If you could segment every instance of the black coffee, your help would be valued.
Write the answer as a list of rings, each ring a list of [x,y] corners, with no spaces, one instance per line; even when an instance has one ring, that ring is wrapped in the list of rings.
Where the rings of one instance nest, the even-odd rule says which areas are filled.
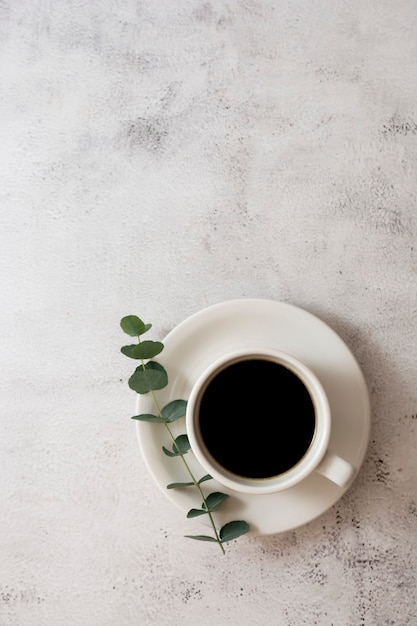
[[[279,475],[293,467],[303,456],[310,446],[315,428],[315,414],[313,402],[307,389],[298,376],[284,366],[261,357],[236,362],[217,373],[207,386],[202,396],[199,413],[199,423],[203,440],[212,457],[227,470],[243,477],[260,479]]]

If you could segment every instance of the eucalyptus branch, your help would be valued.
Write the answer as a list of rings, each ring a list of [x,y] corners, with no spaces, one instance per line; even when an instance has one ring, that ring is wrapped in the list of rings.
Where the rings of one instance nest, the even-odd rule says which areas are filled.
[[[174,400],[161,408],[155,394],[155,390],[160,390],[168,385],[168,376],[164,367],[155,361],[149,360],[158,355],[163,350],[164,346],[161,342],[153,341],[141,341],[141,336],[151,328],[151,324],[146,324],[136,316],[130,315],[122,319],[120,323],[122,330],[130,336],[137,338],[138,343],[121,347],[121,352],[128,357],[139,360],[140,364],[129,380],[129,387],[140,394],[150,394],[157,414],[144,414],[133,416],[133,419],[159,424],[163,424],[171,440],[171,449],[162,446],[163,453],[170,457],[180,457],[191,481],[172,483],[167,486],[168,490],[192,487],[196,488],[202,501],[201,508],[190,510],[187,515],[188,519],[202,515],[208,515],[214,536],[200,535],[186,535],[186,537],[202,541],[217,542],[224,555],[225,551],[223,544],[248,532],[249,526],[244,520],[238,520],[227,523],[218,531],[214,521],[213,514],[221,503],[230,496],[220,492],[213,492],[205,495],[201,484],[213,478],[208,474],[197,480],[188,463],[185,456],[191,449],[187,435],[183,434],[175,437],[169,424],[185,416],[187,402],[183,400]]]

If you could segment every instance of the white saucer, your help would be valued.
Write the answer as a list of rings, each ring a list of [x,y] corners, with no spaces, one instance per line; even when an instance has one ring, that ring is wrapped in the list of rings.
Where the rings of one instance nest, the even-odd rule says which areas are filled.
[[[358,471],[365,457],[370,431],[370,406],[368,392],[363,375],[353,355],[338,335],[323,322],[308,312],[288,304],[264,299],[243,299],[221,303],[200,311],[179,324],[164,340],[165,350],[156,358],[168,371],[169,386],[156,393],[161,406],[175,399],[188,399],[193,384],[207,366],[226,352],[247,347],[275,348],[294,355],[304,361],[316,374],[327,392],[332,414],[332,429],[329,448],[351,463]],[[314,473],[297,485],[283,492],[267,495],[248,495],[229,490],[213,480],[204,483],[206,492],[221,491],[231,496],[219,509],[215,521],[219,527],[231,520],[244,519],[250,524],[252,535],[279,533],[293,529],[312,520],[323,513],[347,491],[317,473]],[[160,447],[170,445],[165,428],[161,425],[137,421],[136,425],[140,447],[149,471],[165,495],[184,512],[201,505],[194,488],[166,490],[166,484],[190,480],[179,458],[166,457]],[[154,413],[152,401],[148,395],[138,396],[137,413]],[[187,458],[198,478],[206,474],[190,452]],[[185,419],[180,419],[171,425],[175,435],[185,433]],[[187,519],[186,524],[192,525],[192,521]]]

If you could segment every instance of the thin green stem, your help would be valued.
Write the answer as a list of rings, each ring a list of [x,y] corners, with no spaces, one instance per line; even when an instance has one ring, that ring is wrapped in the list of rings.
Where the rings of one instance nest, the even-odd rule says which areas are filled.
[[[217,543],[218,543],[223,554],[225,554],[225,550],[222,543],[215,524],[211,511],[210,511],[203,491],[200,485],[196,479],[191,469],[184,456],[176,446],[175,443],[175,438],[167,422],[164,422],[164,425],[171,438],[188,473],[195,486],[198,490],[205,506]],[[154,392],[153,390],[150,391],[154,405],[158,413],[158,416],[162,418],[162,412]],[[146,365],[143,359],[141,359],[142,366],[145,371]],[[140,337],[138,337],[138,343],[140,343]]]
[[[186,469],[188,472],[195,486],[198,490],[203,501],[209,517],[216,539],[219,544],[224,555],[225,551],[221,541],[216,527],[214,521],[211,511],[210,511],[203,491],[200,484],[199,484],[194,475],[186,460],[184,455],[180,452],[180,456]],[[165,426],[175,445],[175,438],[171,430],[166,422],[164,422],[164,426]],[[177,447],[178,453],[179,451]]]

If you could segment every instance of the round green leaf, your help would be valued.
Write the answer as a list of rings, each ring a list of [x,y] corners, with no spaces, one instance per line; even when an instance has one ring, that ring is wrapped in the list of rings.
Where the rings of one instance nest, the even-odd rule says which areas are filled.
[[[135,371],[128,381],[129,387],[140,394],[145,394],[153,390],[158,390],[164,388],[168,383],[168,377],[165,369],[158,363],[151,361],[144,365],[140,365]]]
[[[169,450],[163,446],[162,449],[165,454],[170,457],[179,456],[185,455],[190,449],[190,445],[187,434],[182,435],[178,436],[172,446],[172,450]]]
[[[146,332],[146,327],[143,321],[138,317],[134,315],[130,315],[122,318],[120,325],[123,331],[127,334],[131,336],[138,336]]]
[[[147,340],[135,345],[133,348],[131,356],[136,359],[149,359],[154,357],[158,354],[163,351],[164,345],[160,342]]]
[[[124,355],[129,357],[132,358],[136,358],[133,354],[134,349],[137,347],[137,344],[132,344],[130,345],[122,346],[121,351]]]
[[[190,449],[191,448],[189,440],[187,435],[186,434],[182,434],[175,439],[175,444],[173,444],[173,450],[176,451],[176,450],[182,454],[183,454],[187,453]]]
[[[200,484],[206,481],[211,480],[214,478],[209,474],[207,474],[201,478],[198,482],[198,484]]]
[[[165,406],[161,411],[162,416],[169,422],[173,422],[182,417],[185,416],[187,401],[183,400],[174,400]]]
[[[207,510],[199,509],[190,509],[187,514],[187,518],[192,518],[203,515],[208,513],[208,511]]]
[[[248,532],[250,528],[248,523],[242,520],[236,520],[228,523],[221,528],[220,533],[220,538],[222,543],[235,539],[244,534]]]
[[[164,454],[170,457],[174,457],[181,456],[181,453],[177,451],[168,450],[165,446],[162,446],[162,451],[163,449]]]
[[[206,496],[205,501],[206,499],[206,504],[208,508],[210,511],[214,511],[218,506],[221,502],[229,497],[228,495],[220,492],[213,492]],[[203,507],[205,506],[203,502]]]

